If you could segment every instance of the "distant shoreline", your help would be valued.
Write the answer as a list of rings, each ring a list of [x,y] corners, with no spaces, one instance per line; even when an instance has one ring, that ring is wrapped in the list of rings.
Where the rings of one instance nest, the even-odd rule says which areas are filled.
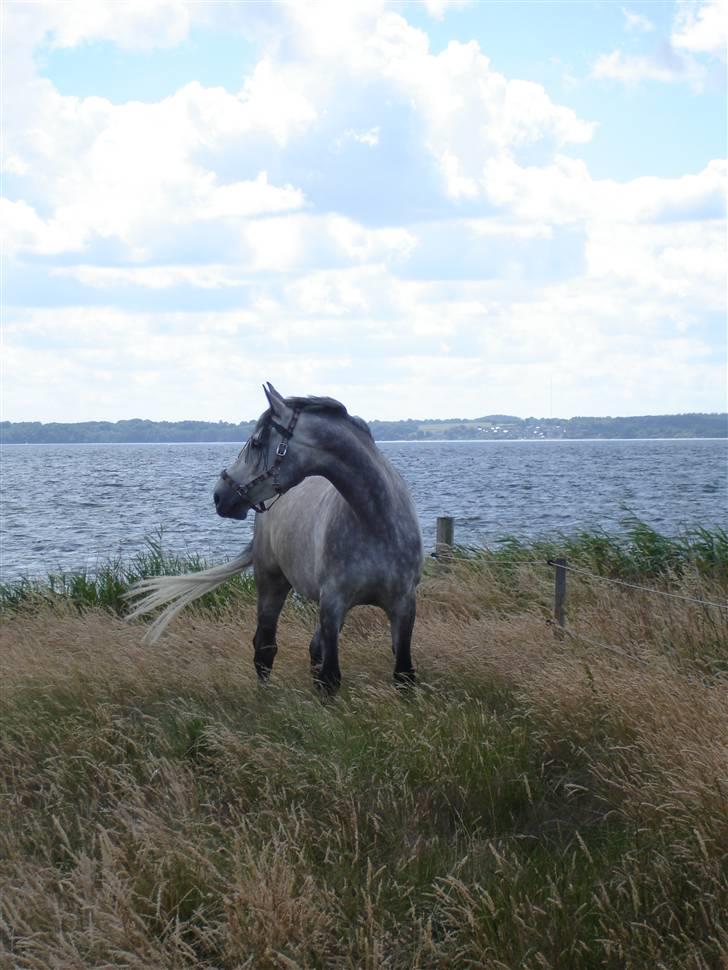
[[[502,414],[494,414],[472,419],[455,418],[441,419],[371,420],[368,426],[375,440],[385,442],[415,441],[436,442],[460,441],[617,440],[728,439],[728,413],[685,413],[681,414],[619,417],[525,418]],[[114,422],[102,421],[74,422],[0,422],[0,444],[114,444],[239,443],[247,440],[254,430],[256,422],[252,420],[235,423],[220,421],[153,421],[142,418]]]
[[[528,443],[555,444],[569,442],[607,442],[682,441],[686,442],[707,441],[728,441],[727,436],[661,436],[641,437],[588,437],[538,438],[529,437],[487,438],[470,438],[374,439],[377,444],[413,444],[417,445],[442,444],[479,444]],[[0,440],[0,447],[27,447],[40,445],[65,447],[66,446],[136,446],[141,445],[153,447],[159,445],[228,445],[239,448],[242,439],[228,440],[196,440],[192,441],[166,440],[144,441],[51,441],[9,442]]]

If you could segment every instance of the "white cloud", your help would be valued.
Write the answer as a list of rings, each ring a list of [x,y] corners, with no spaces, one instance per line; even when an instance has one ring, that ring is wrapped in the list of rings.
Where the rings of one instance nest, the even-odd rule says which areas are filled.
[[[243,286],[246,281],[242,278],[238,267],[230,265],[209,264],[199,265],[106,266],[82,264],[55,267],[52,271],[52,276],[71,278],[87,286],[101,289],[110,287],[133,286],[154,290],[162,290],[180,286],[189,286],[209,290],[216,290]]]
[[[355,141],[370,147],[374,147],[379,144],[380,130],[380,126],[376,126],[365,131],[356,131],[350,128],[345,132],[345,136],[351,137]]]
[[[429,54],[427,36],[394,13],[379,14],[377,4],[335,5],[332,24],[342,32],[336,43],[314,29],[330,6],[293,4],[284,8],[295,25],[305,24],[300,33],[308,59],[282,63],[268,55],[259,60],[238,95],[192,82],[153,105],[137,102],[115,105],[101,97],[63,97],[43,78],[28,82],[23,100],[9,107],[6,122],[8,157],[15,172],[34,172],[26,200],[47,228],[20,234],[26,245],[36,242],[45,251],[77,250],[99,237],[120,239],[137,260],[151,256],[159,233],[166,239],[172,226],[219,218],[232,219],[299,208],[304,204],[303,190],[293,184],[273,185],[261,170],[232,183],[219,179],[213,166],[230,152],[270,140],[282,149],[320,123],[338,92],[337,78],[348,77],[350,85],[384,80],[396,98],[404,98],[425,126],[426,147],[440,169],[444,193],[454,199],[482,196],[483,159],[545,140],[559,144],[589,140],[594,126],[579,119],[572,110],[552,103],[541,85],[507,78],[493,70],[476,43],[451,43],[440,55]],[[62,43],[73,44],[111,30],[108,5],[90,12],[81,4],[75,17],[69,14],[52,29]],[[272,265],[276,232],[271,226],[250,226],[242,233],[261,256],[260,267]],[[348,128],[344,136],[371,148],[379,145],[381,125]],[[283,243],[281,262],[290,266],[297,244],[294,239]],[[132,31],[138,13],[124,21]],[[343,41],[350,35],[359,39],[348,48]],[[150,30],[161,20],[150,15]]]
[[[317,271],[298,278],[286,287],[285,300],[295,318],[299,314],[305,317],[326,317],[351,318],[352,314],[370,313],[372,308],[372,283],[387,283],[380,270],[367,268],[363,271],[352,270],[338,271]]]
[[[595,126],[579,119],[573,110],[553,103],[541,85],[532,82],[508,79],[491,68],[489,58],[482,53],[477,42],[460,43],[453,41],[438,55],[429,54],[427,36],[394,13],[381,17],[366,49],[372,57],[372,66],[381,70],[412,98],[428,124],[430,137],[437,140],[465,138],[465,128],[475,129],[472,133],[478,145],[509,145],[533,142],[543,137],[552,137],[559,143],[589,141]]]
[[[171,418],[187,414],[194,399],[194,416],[236,420],[256,414],[258,390],[238,375],[264,372],[293,393],[333,392],[366,417],[438,416],[446,399],[457,413],[473,416],[492,410],[539,414],[539,388],[547,389],[550,374],[558,374],[560,404],[567,413],[599,413],[604,399],[615,413],[630,411],[630,401],[641,401],[639,410],[716,409],[724,376],[699,333],[700,307],[723,307],[721,227],[716,223],[708,236],[699,223],[674,226],[595,225],[589,232],[586,271],[558,284],[512,286],[506,281],[404,281],[382,265],[299,272],[288,278],[255,281],[240,310],[195,312],[143,312],[99,306],[11,311],[5,333],[10,379],[6,388],[10,414],[25,402],[24,417],[60,416],[80,420],[92,400],[98,416],[118,417],[118,404],[104,399],[103,385],[110,380],[133,387],[139,414]],[[180,268],[176,278],[152,280],[153,266],[132,271],[144,285],[210,282]],[[52,342],[70,363],[51,371],[50,361],[59,351],[37,350]],[[235,283],[229,267],[220,267],[215,288]],[[84,383],[84,395],[77,396],[75,382]]]
[[[23,95],[7,104],[5,137],[14,195],[0,202],[12,266],[38,291],[61,292],[64,306],[9,308],[5,330],[7,415],[15,417],[120,418],[129,398],[112,394],[115,385],[133,389],[137,413],[152,417],[248,418],[260,409],[257,375],[262,372],[289,391],[334,393],[367,417],[437,416],[448,399],[454,411],[473,416],[492,410],[539,413],[540,389],[557,373],[565,413],[611,410],[671,410],[715,407],[723,377],[702,336],[701,322],[725,306],[723,223],[727,165],[716,161],[683,178],[595,179],[577,154],[596,126],[552,99],[543,86],[496,72],[478,43],[451,43],[435,55],[426,34],[378,1],[270,5],[269,35],[238,94],[192,81],[159,102],[114,104],[102,97],[65,97],[17,55]],[[23,11],[11,30],[29,50],[43,38],[59,47],[99,39],[148,50],[186,36],[194,18],[263,18],[259,7],[168,3],[122,6],[80,4],[69,13],[44,4],[34,26]],[[602,61],[602,77],[671,79],[702,76],[697,54],[707,52],[703,7],[681,8],[675,30],[683,65],[631,59],[617,50]],[[414,202],[397,198],[419,182],[424,186]],[[442,13],[446,4],[432,3],[431,15]],[[87,306],[103,299],[119,306]]]
[[[723,159],[710,162],[701,173],[673,179],[653,177],[644,177],[621,183],[607,179],[592,180],[585,162],[565,156],[557,156],[549,166],[520,166],[510,158],[497,159],[487,164],[484,181],[490,200],[526,220],[558,223],[602,221],[608,224],[616,222],[632,223],[657,221],[663,219],[703,219],[707,210],[708,218],[718,218],[725,214],[727,167]]]
[[[645,81],[654,81],[666,83],[688,82],[698,89],[704,80],[705,72],[702,66],[693,61],[676,57],[660,61],[651,56],[625,54],[619,49],[606,54],[600,55],[595,62],[592,69],[592,76],[596,78],[615,80],[627,84],[635,84]]]
[[[242,217],[300,209],[304,204],[304,197],[302,192],[289,184],[279,188],[269,184],[267,172],[261,172],[255,180],[238,182],[212,187],[208,196],[193,214],[199,219]]]
[[[467,219],[464,224],[477,236],[501,238],[507,237],[524,240],[529,239],[550,239],[554,236],[552,226],[544,222],[527,223],[507,221],[502,221],[492,218],[483,218],[479,219]]]
[[[37,2],[17,5],[28,9],[12,12],[11,23],[21,17],[25,28],[44,38],[53,47],[76,47],[84,42],[106,40],[128,50],[149,50],[161,47],[171,47],[185,39],[190,27],[194,6],[182,0],[127,0],[123,4],[110,0],[69,0],[60,4],[54,0],[41,0]]]
[[[580,119],[572,109],[554,104],[541,85],[532,82],[508,79],[494,70],[476,42],[462,43],[452,42],[438,55],[429,54],[427,37],[423,32],[412,27],[399,15],[388,14],[381,17],[366,47],[364,60],[369,72],[385,75],[410,100],[425,126],[425,144],[440,167],[447,194],[454,198],[476,196],[485,160],[514,148],[551,140],[558,144],[587,142],[591,139],[595,125]]]
[[[241,258],[241,268],[247,273],[284,273],[299,272],[322,263],[340,262],[344,260],[341,233],[337,217],[299,216],[286,216],[275,218],[253,220],[242,227],[243,251]]]
[[[38,4],[34,15],[43,19],[52,47],[73,47],[85,42],[99,40],[110,40],[120,47],[132,50],[148,50],[153,48],[174,46],[186,38],[191,24],[191,5],[182,0],[127,0],[123,3],[106,0],[75,0],[61,3],[51,2]]]
[[[3,79],[8,90],[35,77],[35,55],[38,49],[45,46],[51,49],[72,48],[85,43],[108,41],[126,50],[148,52],[161,48],[170,48],[186,39],[193,21],[206,20],[217,4],[189,3],[184,0],[77,0],[19,0],[3,4]],[[9,106],[21,98],[6,99]]]
[[[354,262],[369,263],[392,259],[397,260],[407,258],[416,246],[416,237],[410,230],[398,227],[375,229],[367,229],[350,219],[340,217],[329,217],[328,224],[331,235],[346,256]]]
[[[219,129],[223,131],[227,125],[229,133],[256,130],[272,135],[280,146],[284,147],[291,137],[305,129],[317,118],[317,112],[313,103],[303,92],[306,80],[294,69],[289,70],[273,63],[270,59],[264,58],[256,65],[250,78],[246,80],[239,99],[241,107],[234,112],[239,120],[234,129],[226,117],[231,106],[228,101],[224,108],[220,100],[216,118]]]
[[[373,27],[386,5],[386,0],[348,0],[344,3],[339,0],[284,0],[282,8],[288,19],[289,30],[285,33],[286,39],[300,55],[307,59],[324,61],[354,59],[358,58],[358,49]]]
[[[623,7],[622,12],[624,16],[626,29],[631,32],[644,33],[655,31],[655,25],[649,18],[642,14],[636,13]]]
[[[302,98],[291,98],[287,114],[275,111],[280,93],[276,88],[269,102],[270,88],[252,83],[239,99],[221,89],[206,89],[193,82],[157,104],[131,102],[117,107],[104,99],[62,97],[46,83],[39,84],[26,126],[12,125],[7,137],[18,166],[32,170],[34,177],[28,186],[53,214],[31,233],[25,232],[21,240],[42,252],[80,249],[95,237],[116,237],[140,254],[147,251],[159,228],[214,219],[244,219],[255,215],[299,209],[306,203],[302,191],[290,184],[275,186],[269,182],[267,172],[258,172],[254,179],[225,183],[197,160],[200,151],[221,152],[227,146],[255,136],[286,138],[286,130],[314,116],[306,111]]]
[[[586,247],[587,273],[589,277],[612,280],[616,288],[624,282],[636,287],[643,293],[641,300],[649,294],[652,299],[659,295],[684,301],[686,306],[691,304],[720,312],[725,310],[725,243],[723,226],[718,221],[708,224],[654,225],[614,224],[600,223],[590,229]]]
[[[423,4],[429,15],[437,20],[443,20],[448,10],[453,9],[463,9],[472,5],[473,0],[423,0]]]
[[[678,3],[671,41],[675,48],[697,54],[703,53],[725,57],[728,41],[728,3],[724,0],[703,0],[699,2],[692,0],[682,0]]]
[[[670,39],[657,53],[643,54],[627,54],[619,49],[600,55],[594,63],[591,73],[594,78],[615,80],[628,85],[634,85],[646,81],[666,83],[688,83],[696,91],[701,91],[707,76],[706,66],[699,54],[725,58],[728,41],[728,0],[678,0]],[[648,18],[622,8],[628,30],[644,32],[655,28]]]
[[[15,202],[3,197],[0,201],[0,240],[3,253],[8,257],[19,251],[26,250],[41,253],[56,252],[66,248],[68,240],[64,238],[54,238],[53,228],[44,221],[31,206],[21,200]]]

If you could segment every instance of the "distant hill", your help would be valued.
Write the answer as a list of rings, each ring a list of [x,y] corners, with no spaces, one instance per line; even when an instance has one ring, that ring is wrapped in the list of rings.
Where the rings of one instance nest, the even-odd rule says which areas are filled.
[[[728,413],[688,413],[683,414],[622,417],[526,418],[504,415],[488,415],[475,419],[443,419],[387,421],[370,421],[370,427],[376,440],[443,440],[464,439],[479,440],[622,438],[728,438]],[[246,441],[253,429],[255,421],[237,423],[193,421],[165,422],[134,419],[115,422],[45,423],[37,422],[0,422],[0,444],[51,443],[113,443]]]

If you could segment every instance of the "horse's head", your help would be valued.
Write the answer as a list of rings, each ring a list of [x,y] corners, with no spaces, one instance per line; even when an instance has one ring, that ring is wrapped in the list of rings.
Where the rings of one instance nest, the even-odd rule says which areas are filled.
[[[266,502],[284,493],[302,480],[304,474],[292,440],[301,410],[298,406],[290,406],[269,382],[264,389],[270,407],[260,417],[253,432],[231,467],[222,471],[213,495],[217,513],[223,517],[244,519],[251,508],[264,512]]]

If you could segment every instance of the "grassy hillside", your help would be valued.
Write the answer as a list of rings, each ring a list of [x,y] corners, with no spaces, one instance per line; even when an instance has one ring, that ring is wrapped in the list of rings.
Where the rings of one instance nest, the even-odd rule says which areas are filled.
[[[252,670],[253,592],[250,581],[182,616],[154,648],[141,645],[142,626],[128,624],[92,597],[71,599],[72,588],[6,590],[0,650],[0,966],[10,968],[377,968],[704,968],[725,966],[728,955],[728,615],[718,609],[569,575],[569,624],[573,631],[624,650],[617,655],[576,636],[558,640],[549,624],[553,578],[538,549],[509,546],[442,566],[430,565],[421,589],[414,651],[421,687],[403,697],[391,687],[391,656],[384,619],[376,610],[354,610],[343,633],[343,687],[336,700],[324,704],[310,687],[307,646],[313,619],[311,607],[291,601],[284,611],[272,683],[261,690]],[[678,564],[657,568],[643,541],[643,573],[631,558],[631,577],[680,595],[725,602],[728,585],[718,542]],[[596,564],[584,538],[569,554]],[[606,575],[626,565],[602,561]]]

